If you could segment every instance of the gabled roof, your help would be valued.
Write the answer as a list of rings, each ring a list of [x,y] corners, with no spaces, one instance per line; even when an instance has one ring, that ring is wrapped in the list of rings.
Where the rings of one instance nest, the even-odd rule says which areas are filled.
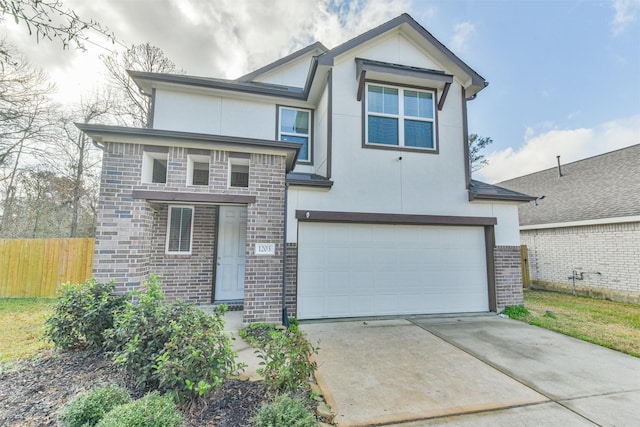
[[[237,81],[246,82],[251,81],[257,77],[296,60],[304,56],[314,52],[323,53],[329,51],[321,42],[316,42],[308,46],[278,60],[262,67],[254,71],[244,75],[236,79]]]
[[[640,216],[640,144],[560,166],[563,176],[559,176],[558,168],[553,168],[498,183],[503,187],[533,195],[540,198],[536,203],[530,203],[519,206],[520,226],[528,226],[567,223],[608,219],[634,217]]]
[[[398,28],[413,29],[418,36],[415,40],[422,43],[436,60],[443,64],[448,65],[455,69],[457,74],[464,74],[467,78],[467,83],[463,85],[465,88],[467,97],[472,97],[489,84],[486,80],[454,54],[421,25],[408,14],[405,13],[346,42],[326,52],[318,57],[318,64],[332,66],[336,57],[383,34]]]
[[[127,71],[135,82],[146,94],[151,94],[152,88],[158,85],[182,85],[219,90],[227,90],[256,95],[271,96],[302,100],[305,101],[319,94],[319,82],[325,82],[327,74],[332,66],[336,57],[390,31],[401,29],[439,62],[449,68],[460,80],[465,88],[467,98],[473,97],[489,83],[455,55],[409,15],[405,13],[334,48],[329,50],[318,41],[283,58],[233,80],[168,74],[150,73],[135,71]],[[291,87],[255,82],[256,78],[314,52],[320,53],[311,59],[306,82],[304,88]]]
[[[482,200],[503,201],[526,202],[531,201],[536,199],[536,197],[519,192],[511,190],[472,179],[470,182],[469,195],[469,200]]]

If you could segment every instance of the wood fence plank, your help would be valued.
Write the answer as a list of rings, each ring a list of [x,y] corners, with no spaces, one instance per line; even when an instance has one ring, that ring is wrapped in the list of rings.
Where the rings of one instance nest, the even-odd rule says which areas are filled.
[[[76,238],[74,239],[0,239],[0,298],[13,297],[54,297],[59,285],[66,282],[79,283],[91,278],[95,243],[95,238]]]

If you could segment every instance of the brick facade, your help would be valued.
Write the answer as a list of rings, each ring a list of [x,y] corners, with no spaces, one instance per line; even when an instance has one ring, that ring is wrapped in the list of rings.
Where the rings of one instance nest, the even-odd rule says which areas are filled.
[[[497,312],[501,311],[507,306],[521,305],[524,304],[521,263],[520,246],[499,246],[494,249],[495,282],[496,296],[496,306]]]
[[[572,292],[574,282],[569,278],[575,269],[582,276],[583,280],[576,280],[576,290],[581,294],[607,298],[613,300],[640,303],[640,277],[637,272],[640,266],[640,222],[624,223],[521,231],[521,242],[528,246],[530,271],[532,282],[532,287],[536,288]]]
[[[298,258],[297,243],[287,243],[286,266],[286,299],[285,301],[289,317],[297,317],[297,262]]]
[[[255,203],[247,204],[247,227],[245,273],[244,322],[279,322],[282,314],[282,269],[284,222],[285,155],[245,153],[239,157],[249,158],[249,184],[247,188],[228,186],[229,168],[229,152],[221,150],[210,150],[210,177],[208,186],[190,186],[186,185],[189,149],[181,147],[169,147],[167,155],[167,184],[141,182],[144,146],[139,144],[105,143],[95,250],[94,277],[101,281],[115,280],[117,292],[125,292],[135,289],[152,274],[160,276],[164,291],[169,300],[178,298],[198,303],[210,303],[215,275],[213,266],[216,241],[216,204],[182,203],[195,206],[192,253],[188,255],[169,255],[165,253],[168,205],[174,202],[154,202],[133,198],[133,192],[137,190],[248,196],[255,196]],[[275,243],[275,255],[261,256],[253,254],[256,243]],[[198,150],[198,155],[202,155],[203,150]]]

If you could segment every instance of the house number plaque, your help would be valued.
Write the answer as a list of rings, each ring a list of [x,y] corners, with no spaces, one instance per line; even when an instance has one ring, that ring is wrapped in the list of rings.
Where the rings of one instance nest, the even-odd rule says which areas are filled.
[[[255,246],[255,255],[275,255],[275,244],[273,243],[256,243]]]

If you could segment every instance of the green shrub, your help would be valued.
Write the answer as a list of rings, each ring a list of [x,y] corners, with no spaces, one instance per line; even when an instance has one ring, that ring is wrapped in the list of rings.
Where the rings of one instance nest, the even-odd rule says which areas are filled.
[[[513,319],[520,320],[525,318],[531,314],[523,305],[518,305],[516,306],[509,306],[505,307],[502,313],[508,316]]]
[[[113,283],[103,284],[91,279],[81,284],[64,284],[61,290],[62,295],[58,299],[54,309],[54,313],[45,321],[45,339],[54,344],[56,348],[66,349],[83,347],[91,349],[101,349],[104,343],[104,332],[113,326],[114,313],[123,306],[128,297],[124,295],[117,296],[113,294],[114,288]]]
[[[136,401],[116,407],[106,414],[97,425],[99,427],[178,427],[184,425],[184,419],[181,413],[177,409],[171,395],[160,396],[156,391],[148,394]]]
[[[121,366],[138,387],[172,392],[177,400],[181,403],[194,400],[218,389],[226,377],[241,368],[235,361],[236,354],[232,350],[231,341],[223,332],[223,310],[219,310],[212,316],[206,314],[192,305],[181,302],[170,304],[165,301],[157,278],[153,275],[144,285],[145,291],[136,293],[138,304],[127,303],[126,308],[117,315],[114,322],[114,328],[107,333],[107,345],[113,352],[116,364]]]
[[[111,386],[97,388],[79,395],[64,406],[58,418],[60,424],[64,427],[86,427],[95,426],[103,417],[107,413],[116,406],[131,402],[128,390],[123,388]]]
[[[317,349],[307,341],[301,331],[281,330],[270,331],[270,341],[263,347],[255,351],[261,361],[257,372],[264,377],[265,382],[271,391],[282,392],[295,390],[308,381],[310,377],[317,368],[317,364],[310,359],[313,353],[317,353]]]
[[[279,395],[271,402],[263,404],[255,417],[251,420],[255,427],[315,427],[317,422],[314,416],[305,406],[301,400],[291,398],[285,395]]]
[[[190,305],[183,305],[177,311],[178,317],[170,323],[171,336],[157,360],[157,376],[160,388],[164,390],[171,390],[178,402],[193,401],[218,389],[229,375],[234,374],[243,367],[235,363],[236,354],[232,349],[231,340],[223,331],[224,323],[223,319],[224,309],[218,311],[212,316]]]

